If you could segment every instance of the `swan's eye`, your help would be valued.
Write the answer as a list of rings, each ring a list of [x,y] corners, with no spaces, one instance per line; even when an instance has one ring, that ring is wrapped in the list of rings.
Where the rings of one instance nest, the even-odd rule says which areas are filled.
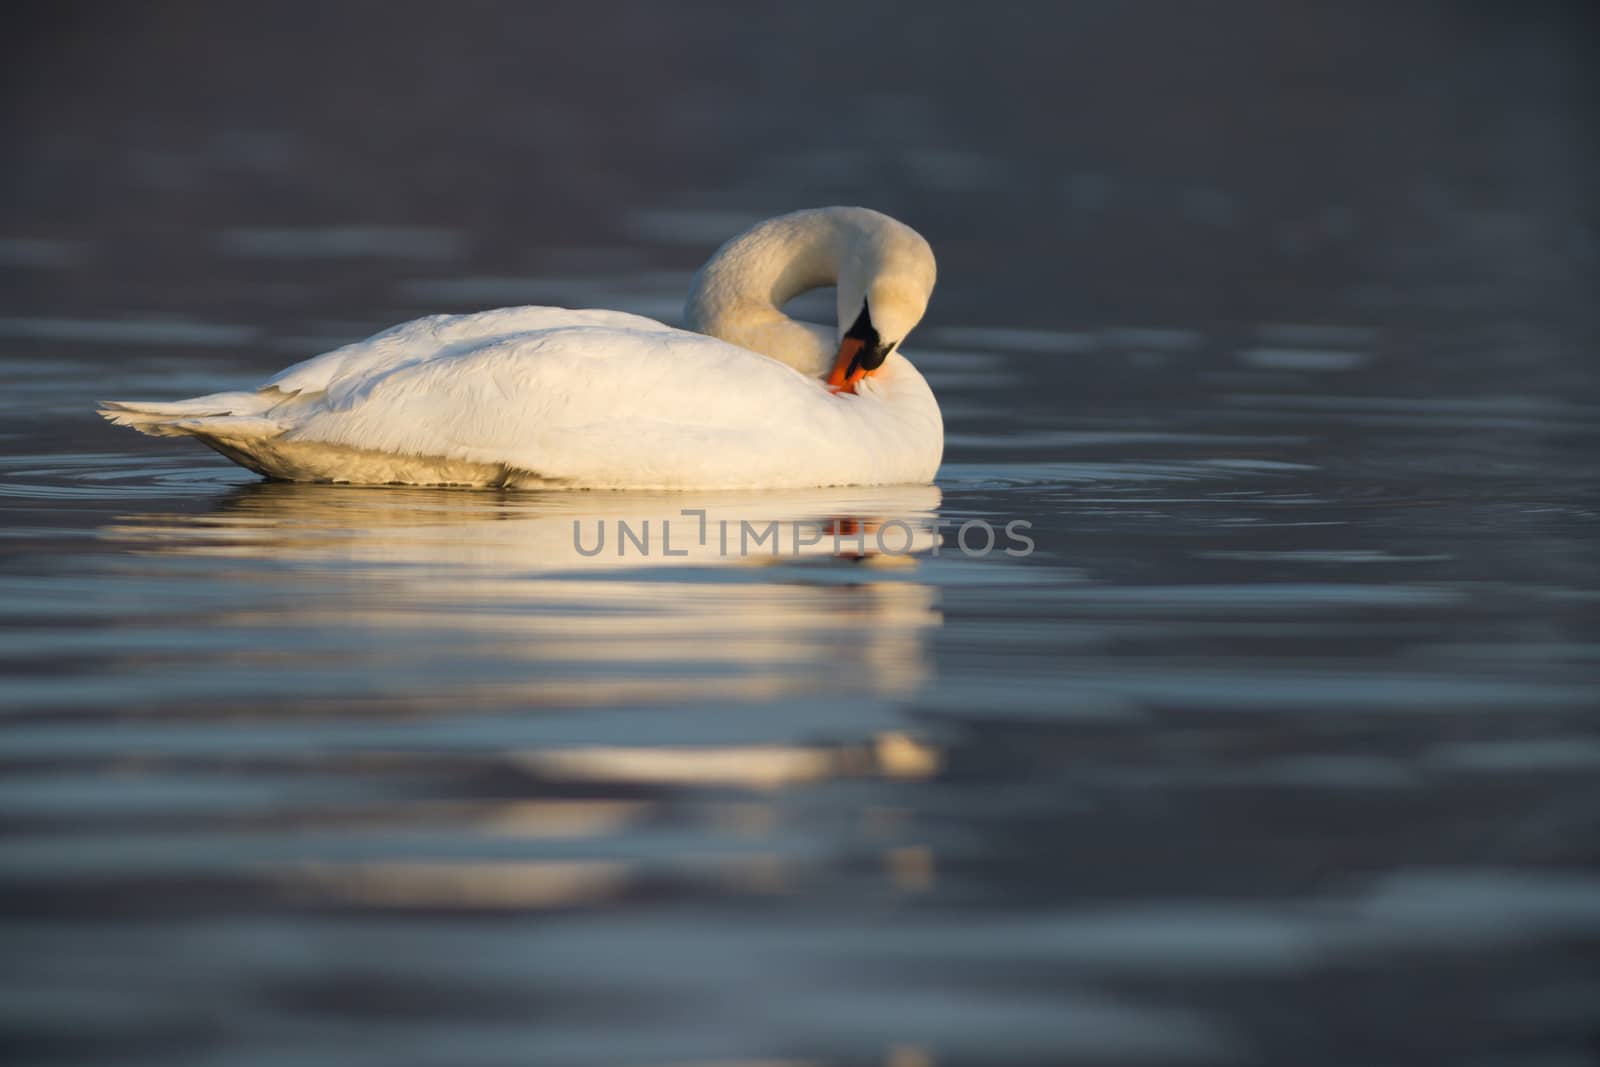
[[[878,347],[880,343],[878,333],[871,320],[869,304],[864,299],[862,309],[852,325],[846,332],[844,336],[861,341],[866,348],[870,349]]]

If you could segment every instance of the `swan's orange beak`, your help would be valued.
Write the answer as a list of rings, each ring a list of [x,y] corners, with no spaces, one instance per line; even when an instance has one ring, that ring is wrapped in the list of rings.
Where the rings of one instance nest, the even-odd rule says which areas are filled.
[[[864,340],[847,335],[842,341],[834,364],[825,381],[831,391],[854,393],[857,383],[871,373],[863,366],[861,357],[866,346]]]

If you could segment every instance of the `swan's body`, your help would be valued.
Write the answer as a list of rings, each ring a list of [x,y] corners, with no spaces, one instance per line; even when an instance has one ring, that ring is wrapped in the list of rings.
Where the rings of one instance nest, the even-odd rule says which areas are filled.
[[[800,212],[763,223],[726,244],[697,274],[686,314],[695,333],[620,312],[530,307],[418,319],[288,368],[253,392],[222,393],[173,403],[105,402],[101,413],[114,422],[157,436],[192,436],[263,476],[294,481],[650,489],[790,487],[927,483],[939,467],[943,435],[939,407],[924,379],[894,347],[921,316],[933,283],[933,256],[916,232],[878,213],[854,207]],[[842,322],[835,330],[790,319],[779,309],[798,292],[837,283]]]

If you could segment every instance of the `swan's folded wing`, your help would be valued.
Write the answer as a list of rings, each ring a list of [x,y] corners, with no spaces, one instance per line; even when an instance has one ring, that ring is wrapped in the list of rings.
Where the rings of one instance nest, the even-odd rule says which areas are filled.
[[[432,315],[396,325],[373,336],[292,365],[267,381],[262,388],[266,392],[307,397],[325,393],[336,403],[384,374],[478,348],[493,342],[548,329],[586,326],[644,331],[671,331],[671,327],[640,316],[607,310],[577,310],[555,307],[523,306],[459,315]]]
[[[289,438],[383,452],[501,464],[552,479],[602,485],[615,478],[635,484],[667,484],[737,470],[757,480],[819,450],[839,449],[845,463],[851,403],[830,396],[818,382],[772,360],[714,339],[677,330],[580,326],[518,334],[369,376],[359,387],[331,394],[302,411]]]

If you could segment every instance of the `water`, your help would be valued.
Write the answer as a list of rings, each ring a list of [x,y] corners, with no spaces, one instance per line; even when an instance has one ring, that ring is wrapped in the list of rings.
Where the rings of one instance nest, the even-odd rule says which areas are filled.
[[[331,12],[329,40],[378,35],[362,77],[270,12],[218,16],[182,8],[35,29],[30,106],[11,120],[29,150],[0,230],[0,827],[0,1026],[28,1061],[229,1064],[542,1064],[1583,1063],[1594,1055],[1600,930],[1600,669],[1594,268],[1577,6],[1517,17],[1444,4],[1351,16],[1281,4],[1234,22],[1078,8],[1008,31],[961,7],[917,27],[860,12],[860,39],[896,42],[853,83],[811,69],[813,14],[746,23],[594,13],[490,27],[402,7],[386,29]],[[91,416],[99,397],[174,397],[251,384],[279,366],[419,313],[523,302],[608,306],[674,319],[691,270],[711,247],[753,217],[825,201],[868,202],[917,223],[941,255],[942,286],[909,351],[942,398],[950,443],[937,486],[760,494],[549,494],[266,485],[196,446],[134,437]],[[678,539],[686,508],[781,529],[779,558]],[[673,522],[675,554],[615,553],[617,520]],[[868,533],[867,550],[786,552],[795,523]],[[979,519],[1000,533],[987,556],[961,551],[957,528]],[[955,77],[959,58],[1004,43],[987,80]],[[645,97],[594,76],[592,63],[667,86]],[[198,40],[221,49],[199,94],[186,70]],[[613,537],[594,559],[573,550],[572,524]],[[292,45],[302,76],[285,84],[272,58]],[[1128,84],[1130,56],[1160,77]],[[1195,116],[1233,116],[1196,139]]]

